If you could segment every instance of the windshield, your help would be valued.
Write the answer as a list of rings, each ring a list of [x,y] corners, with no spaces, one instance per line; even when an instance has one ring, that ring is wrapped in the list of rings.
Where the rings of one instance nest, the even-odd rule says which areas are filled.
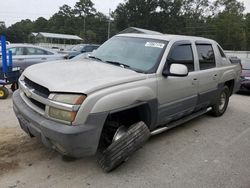
[[[242,63],[241,61],[243,69],[249,69],[250,71],[250,59],[242,59]]]
[[[167,41],[151,39],[140,38],[128,37],[114,37],[107,41],[92,54],[95,57],[107,62],[114,62],[122,64],[127,66],[132,69],[147,73],[151,73],[156,72],[157,67],[161,57],[168,42]]]

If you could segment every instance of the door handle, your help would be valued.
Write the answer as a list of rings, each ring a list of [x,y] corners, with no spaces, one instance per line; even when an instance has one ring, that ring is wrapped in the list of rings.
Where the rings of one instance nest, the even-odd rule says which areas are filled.
[[[24,59],[23,58],[19,58],[18,61],[24,61]]]
[[[197,78],[193,78],[192,81],[192,85],[197,85],[198,81],[198,79]]]
[[[41,60],[47,60],[47,58],[41,58]]]
[[[213,77],[213,80],[217,80],[218,75],[216,73]]]

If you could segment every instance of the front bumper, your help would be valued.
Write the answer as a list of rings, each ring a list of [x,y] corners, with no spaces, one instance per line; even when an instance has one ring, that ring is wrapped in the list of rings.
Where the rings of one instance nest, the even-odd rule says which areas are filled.
[[[22,129],[31,136],[35,136],[39,140],[46,146],[56,150],[62,154],[77,158],[85,156],[94,155],[97,150],[102,129],[107,115],[106,113],[90,114],[85,124],[75,126],[71,126],[53,121],[46,118],[31,109],[26,104],[22,99],[18,89],[13,95],[13,108]]]

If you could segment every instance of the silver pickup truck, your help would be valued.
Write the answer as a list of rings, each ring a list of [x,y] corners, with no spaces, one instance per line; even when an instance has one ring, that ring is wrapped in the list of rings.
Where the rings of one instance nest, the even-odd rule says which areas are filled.
[[[32,137],[36,137],[49,147],[58,151],[63,155],[77,158],[88,155],[97,155],[98,163],[107,172],[115,168],[129,157],[147,141],[149,137],[170,129],[201,115],[208,112],[215,116],[222,116],[227,108],[230,96],[239,89],[241,68],[239,64],[232,64],[221,48],[215,41],[203,38],[186,36],[166,35],[120,34],[107,41],[87,59],[79,61],[46,63],[32,66],[26,69],[19,80],[20,89],[13,94],[14,110],[22,128],[26,132]]]

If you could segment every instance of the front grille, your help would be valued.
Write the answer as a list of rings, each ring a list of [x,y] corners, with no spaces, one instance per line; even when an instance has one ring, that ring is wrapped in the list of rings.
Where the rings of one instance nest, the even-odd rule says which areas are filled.
[[[28,93],[28,90],[32,90],[32,92],[41,97],[47,99],[49,97],[50,93],[50,92],[47,88],[40,85],[36,83],[25,77],[24,80],[25,86],[26,84],[27,89],[26,89],[27,91],[25,92],[24,93],[29,101],[35,106],[44,111],[45,111],[46,107],[46,105],[36,100],[31,96],[27,95]]]
[[[29,87],[30,89],[34,89],[35,90],[34,92],[39,95],[45,98],[48,98],[50,94],[50,92],[47,88],[40,85],[32,81],[25,77],[24,80],[24,81],[28,88]]]
[[[46,105],[39,102],[31,98],[28,99],[32,102],[30,103],[32,103],[38,107],[39,108],[43,110],[44,111],[45,111]]]

